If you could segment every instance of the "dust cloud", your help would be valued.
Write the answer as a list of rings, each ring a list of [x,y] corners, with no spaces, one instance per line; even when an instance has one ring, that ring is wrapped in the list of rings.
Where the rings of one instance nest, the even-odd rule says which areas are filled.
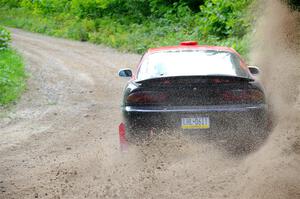
[[[246,159],[242,166],[242,173],[245,175],[241,176],[240,198],[300,198],[300,116],[299,111],[300,99],[299,100],[300,75],[300,13],[292,10],[282,2],[274,0],[269,0],[264,2],[264,13],[258,22],[251,56],[252,62],[260,66],[262,70],[262,77],[275,118],[274,128],[272,133],[265,145],[257,152]]]

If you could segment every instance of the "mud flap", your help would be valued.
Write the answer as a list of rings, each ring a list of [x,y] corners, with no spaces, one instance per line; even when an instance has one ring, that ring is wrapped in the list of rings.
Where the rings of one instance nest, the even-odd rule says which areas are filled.
[[[124,123],[121,123],[119,126],[119,135],[120,147],[120,151],[123,152],[127,152],[128,150],[128,143],[126,137],[126,128]]]

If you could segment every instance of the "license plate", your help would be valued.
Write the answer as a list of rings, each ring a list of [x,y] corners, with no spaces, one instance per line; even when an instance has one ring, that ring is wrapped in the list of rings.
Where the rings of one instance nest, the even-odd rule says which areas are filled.
[[[209,129],[210,127],[210,121],[209,117],[197,117],[193,118],[181,118],[181,128],[184,129]]]

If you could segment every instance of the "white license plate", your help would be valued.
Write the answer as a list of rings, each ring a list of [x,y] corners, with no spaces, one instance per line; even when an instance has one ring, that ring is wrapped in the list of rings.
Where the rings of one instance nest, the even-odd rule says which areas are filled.
[[[184,129],[209,129],[210,127],[210,121],[209,117],[197,117],[193,118],[181,118],[181,128]]]

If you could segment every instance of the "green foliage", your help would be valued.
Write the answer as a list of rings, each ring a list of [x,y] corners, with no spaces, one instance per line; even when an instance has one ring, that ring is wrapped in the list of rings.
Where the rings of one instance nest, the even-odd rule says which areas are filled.
[[[68,12],[70,5],[70,0],[21,0],[20,5],[20,6],[28,9],[33,11],[33,13],[47,15],[57,13]]]
[[[7,9],[3,7],[0,11],[0,18],[3,24],[26,29],[31,31],[78,40],[105,44],[119,49],[142,53],[150,47],[166,45],[176,45],[183,40],[198,40],[201,44],[218,45],[224,45],[234,47],[240,52],[245,55],[247,52],[248,43],[246,38],[252,23],[252,19],[248,17],[247,8],[251,0],[241,0],[237,1],[233,0],[20,0],[19,8]]]
[[[207,0],[204,5],[201,6],[201,11],[199,19],[199,29],[201,36],[206,37],[210,35],[214,35],[221,39],[225,39],[229,37],[236,37],[241,38],[247,33],[250,26],[250,22],[245,20],[246,7],[250,4],[250,0],[238,0],[240,1],[232,0]]]
[[[87,31],[87,28],[86,28],[84,23],[80,22],[77,22],[73,24],[68,28],[67,34],[69,35],[67,37],[75,40],[86,41],[88,41],[89,37],[89,35]]]
[[[71,11],[74,15],[79,17],[80,18],[94,18],[101,17],[104,11],[107,7],[110,2],[109,0],[72,0],[71,3]]]
[[[12,8],[19,7],[20,3],[20,0],[0,0],[0,7],[7,6],[5,7]]]
[[[25,88],[25,80],[26,76],[25,76],[23,60],[22,59],[15,51],[8,49],[9,50],[0,51],[0,105],[4,105],[16,100],[20,95]]]
[[[11,39],[10,32],[8,31],[4,28],[0,26],[0,51],[8,49],[8,46]]]
[[[10,32],[0,26],[0,106],[11,102],[15,100],[19,97],[21,92],[25,89],[25,74],[23,61],[21,57],[14,51],[9,48],[8,44],[11,38],[10,36]]]

